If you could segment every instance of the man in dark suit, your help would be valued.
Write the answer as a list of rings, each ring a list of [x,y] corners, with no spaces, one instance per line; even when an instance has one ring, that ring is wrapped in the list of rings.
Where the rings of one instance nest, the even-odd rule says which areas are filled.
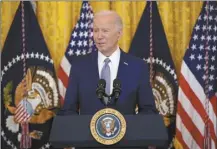
[[[134,114],[137,103],[138,105],[138,113],[151,113],[155,112],[155,106],[152,91],[149,80],[148,65],[144,61],[140,59],[125,53],[120,49],[118,45],[118,41],[122,34],[122,27],[123,29],[122,21],[119,15],[112,11],[102,11],[95,14],[94,17],[94,23],[93,34],[95,43],[98,51],[92,53],[74,62],[72,66],[70,75],[68,88],[66,93],[64,105],[61,111],[65,114],[74,114],[78,112],[78,105],[79,107],[80,114],[95,114],[99,110],[105,108],[105,106],[97,97],[96,93],[96,89],[99,79],[103,78],[103,71],[108,75],[109,73],[109,79],[105,78],[106,82],[106,93],[111,95],[113,87],[113,80],[116,78],[120,80],[121,84],[122,91],[118,101],[114,105],[114,101],[111,101],[111,104],[107,106],[116,109],[123,114]],[[106,59],[109,62],[105,62]],[[107,71],[105,71],[105,66]]]
[[[65,115],[69,115],[78,113],[78,107],[80,115],[86,114],[91,115],[95,114],[99,110],[105,108],[105,105],[97,98],[96,91],[98,81],[102,78],[106,80],[106,93],[111,95],[113,87],[113,81],[115,78],[119,79],[121,83],[121,88],[122,90],[116,105],[112,99],[111,103],[107,106],[115,109],[119,111],[123,114],[135,114],[136,105],[138,105],[138,112],[146,114],[147,113],[155,113],[155,106],[152,91],[149,80],[149,74],[148,65],[144,61],[140,59],[125,53],[119,48],[118,44],[118,40],[121,38],[123,26],[122,21],[119,15],[112,11],[102,11],[95,14],[94,17],[94,23],[93,34],[95,43],[98,51],[92,53],[77,60],[72,64],[68,87],[66,93],[64,105],[60,113],[63,113]]]

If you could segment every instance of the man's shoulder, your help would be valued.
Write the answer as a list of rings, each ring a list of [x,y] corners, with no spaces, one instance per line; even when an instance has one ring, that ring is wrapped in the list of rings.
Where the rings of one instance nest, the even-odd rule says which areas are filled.
[[[73,57],[72,61],[69,63],[71,63],[70,74],[73,72],[73,74],[77,73],[79,76],[80,74],[85,72],[86,73],[89,69],[90,67],[91,69],[92,62],[94,58],[94,56],[93,51],[92,53],[84,55],[77,56]]]
[[[136,65],[139,65],[137,64],[142,65],[143,65],[147,63],[142,59],[133,55],[129,53],[126,53],[124,52],[125,55],[127,60],[132,63]]]
[[[75,57],[72,62],[72,64],[76,65],[75,66],[83,65],[86,64],[84,65],[88,64],[86,65],[90,64],[90,61],[93,60],[93,57],[95,53],[95,50],[94,52],[84,55]]]

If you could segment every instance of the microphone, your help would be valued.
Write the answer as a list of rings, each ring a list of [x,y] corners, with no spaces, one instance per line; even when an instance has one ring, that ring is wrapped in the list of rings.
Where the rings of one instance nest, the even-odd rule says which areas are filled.
[[[97,97],[102,100],[105,93],[106,81],[104,79],[100,79],[98,82],[97,88],[96,91]]]
[[[108,100],[107,102],[105,98],[109,98],[111,96],[109,96],[105,93],[106,81],[104,79],[100,79],[98,82],[98,85],[96,91],[97,96],[104,105],[107,106]]]
[[[114,95],[116,102],[119,97],[121,92],[121,84],[120,80],[116,79],[114,79],[113,84],[113,97]]]

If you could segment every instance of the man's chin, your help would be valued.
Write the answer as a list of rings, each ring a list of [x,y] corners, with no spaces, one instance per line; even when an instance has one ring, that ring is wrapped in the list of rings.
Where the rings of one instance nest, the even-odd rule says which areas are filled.
[[[106,50],[102,48],[98,48],[98,51],[102,52],[100,53],[105,53],[106,51]]]

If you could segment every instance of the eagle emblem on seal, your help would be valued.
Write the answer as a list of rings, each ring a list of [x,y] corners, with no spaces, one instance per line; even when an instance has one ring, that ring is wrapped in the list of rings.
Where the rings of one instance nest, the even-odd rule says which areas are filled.
[[[49,120],[55,116],[55,108],[59,108],[58,92],[57,85],[52,73],[40,67],[30,67],[27,71],[25,76],[17,86],[15,90],[14,103],[12,103],[12,98],[11,91],[13,87],[13,82],[9,81],[4,89],[4,103],[5,107],[11,114],[6,119],[6,125],[7,129],[13,133],[17,133],[19,130],[19,125],[27,120],[31,124],[42,124]],[[42,138],[43,132],[34,130],[29,134],[31,138],[38,139]]]
[[[109,137],[115,133],[117,129],[117,127],[115,127],[115,123],[114,119],[111,118],[111,117],[108,117],[104,118],[101,122],[102,127],[103,131],[102,129],[103,134],[104,134]]]

